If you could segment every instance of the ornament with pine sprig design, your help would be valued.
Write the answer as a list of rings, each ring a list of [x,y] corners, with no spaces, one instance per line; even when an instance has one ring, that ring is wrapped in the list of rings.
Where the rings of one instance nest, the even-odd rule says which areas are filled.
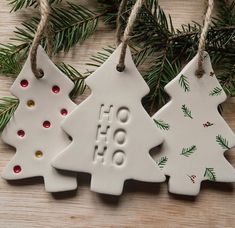
[[[159,119],[169,127],[166,129],[156,125],[163,133],[165,140],[161,148],[160,154],[155,157],[158,164],[165,157],[165,165],[161,167],[166,176],[170,176],[169,183],[169,191],[176,194],[195,195],[199,193],[201,181],[205,180],[225,182],[231,182],[235,181],[235,170],[223,155],[223,152],[235,146],[235,135],[229,127],[218,111],[218,105],[226,100],[226,95],[213,72],[209,56],[205,51],[204,54],[204,65],[205,73],[202,78],[195,77],[195,73],[198,61],[198,55],[194,57],[192,61],[186,65],[179,75],[175,78],[165,87],[165,91],[170,95],[171,100],[156,113],[153,117],[155,123],[159,123]]]

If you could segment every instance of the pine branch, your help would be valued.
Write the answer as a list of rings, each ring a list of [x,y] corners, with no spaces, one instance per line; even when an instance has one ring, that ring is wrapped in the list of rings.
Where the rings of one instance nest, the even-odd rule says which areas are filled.
[[[99,4],[98,11],[99,13],[106,12],[108,13],[104,14],[103,19],[104,23],[113,27],[114,28],[116,27],[116,23],[117,13],[119,8],[120,0],[97,0],[97,1]],[[129,2],[130,4],[131,0]]]
[[[179,73],[180,69],[180,64],[178,61],[174,62],[171,61],[171,52],[167,50],[165,50],[165,52],[158,57],[153,65],[144,77],[147,83],[150,88],[150,92],[144,99],[144,103],[147,110],[151,113],[152,113],[157,109],[159,108],[166,103],[169,99],[168,95],[165,93],[164,89],[165,85],[169,82]]]
[[[70,65],[66,65],[65,63],[62,63],[57,65],[57,67],[66,75],[74,82],[74,87],[70,94],[70,98],[73,99],[75,99],[78,95],[82,95],[84,92],[86,88],[85,80],[89,74],[83,75],[76,70],[75,68]]]
[[[79,42],[82,42],[89,37],[96,31],[98,23],[98,19],[103,16],[104,12],[101,14],[97,14],[80,5],[76,5],[68,2],[66,7],[52,7],[50,15],[50,23],[52,28],[52,32],[54,36],[54,45],[53,50],[55,54],[62,50],[67,51],[72,47]],[[16,32],[15,30],[16,37],[12,38],[11,40],[17,41],[18,45],[11,45],[15,47],[10,54],[24,53],[23,57],[28,53],[33,40],[36,29],[39,22],[39,17],[34,17],[24,22],[23,22],[21,27],[16,27]],[[42,46],[46,48],[45,37],[43,37],[42,42]],[[21,59],[22,62],[24,59]]]
[[[227,94],[232,97],[233,96],[235,96],[235,64],[226,63],[225,62],[224,67],[225,70],[220,73],[217,77],[219,80],[221,84],[221,85]]]
[[[216,87],[208,94],[211,96],[217,96],[221,94],[222,93],[222,89],[218,87]]]
[[[220,145],[222,149],[229,150],[230,148],[228,144],[228,140],[227,139],[222,137],[221,135],[217,135],[216,138],[216,142]]]
[[[170,125],[162,120],[158,120],[154,119],[154,121],[159,129],[164,130],[169,130],[170,129]]]
[[[235,25],[235,1],[231,1],[231,3],[230,3],[226,0],[222,0],[220,1],[219,2],[219,10],[215,19],[216,26],[217,25],[222,27],[224,26],[231,25]]]
[[[115,48],[111,46],[109,46],[107,47],[102,49],[102,51],[98,52],[94,55],[93,54],[90,58],[91,62],[88,62],[87,64],[88,66],[92,66],[97,68],[101,66],[109,57],[113,52],[114,52]]]
[[[196,145],[194,145],[188,148],[183,148],[181,154],[182,155],[186,157],[188,157],[194,153],[197,149]]]
[[[165,156],[163,157],[161,157],[158,162],[158,165],[160,169],[163,169],[166,164],[166,163],[168,160],[169,159]]]
[[[0,131],[2,131],[6,125],[17,108],[19,103],[19,100],[15,98],[9,97],[2,97],[4,98],[0,98]]]
[[[184,89],[185,92],[189,92],[190,90],[189,81],[188,83],[187,77],[182,74],[180,77],[179,82],[180,86]]]
[[[14,77],[15,77],[15,75],[19,74],[19,73],[21,69],[20,59],[20,55],[13,55],[12,52],[12,48],[14,48],[13,46],[9,45],[0,45],[0,74],[3,74],[7,76]]]
[[[11,13],[12,11],[16,11],[19,10],[23,8],[27,8],[32,6],[37,7],[38,3],[37,5],[37,0],[6,0],[9,1],[9,4],[12,5]],[[50,0],[48,1],[50,5],[54,3],[55,4],[57,4],[61,2],[63,0]]]
[[[214,169],[215,168],[206,168],[204,175],[204,177],[208,178],[208,180],[212,181],[216,181],[216,175]]]
[[[183,112],[185,117],[189,117],[189,118],[193,119],[192,114],[188,107],[184,104],[184,106],[183,104],[181,108]]]

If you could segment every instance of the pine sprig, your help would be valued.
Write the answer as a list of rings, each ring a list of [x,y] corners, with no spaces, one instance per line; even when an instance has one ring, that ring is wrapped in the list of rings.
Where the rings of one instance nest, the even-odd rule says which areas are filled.
[[[192,114],[188,107],[184,104],[184,106],[183,104],[181,108],[183,112],[185,117],[189,117],[189,118],[193,119]]]
[[[76,5],[72,3],[67,3],[67,6],[59,7],[52,7],[50,15],[50,22],[52,29],[53,39],[54,43],[53,48],[53,52],[57,53],[62,50],[67,51],[72,47],[79,42],[81,43],[95,32],[97,28],[98,23],[98,19],[105,13],[97,14],[84,7],[80,5]],[[17,27],[15,32],[16,36],[10,40],[17,41],[18,45],[10,44],[11,48],[8,55],[12,56],[18,54],[22,57],[19,61],[24,61],[28,53],[38,25],[39,21],[39,17],[34,17],[22,23],[21,27]],[[42,46],[46,48],[45,36],[43,37],[41,42]]]
[[[70,65],[66,65],[65,63],[61,63],[57,65],[58,68],[74,82],[74,87],[70,94],[70,98],[73,99],[75,99],[78,95],[82,95],[84,92],[86,88],[85,80],[89,74],[83,75],[79,72],[73,67]]]
[[[91,61],[87,63],[88,66],[92,66],[96,68],[100,67],[110,56],[113,52],[114,52],[115,48],[111,46],[108,46],[108,47],[101,49],[103,50],[96,53],[96,54],[91,56],[90,59]]]
[[[161,157],[158,162],[159,163],[157,163],[160,169],[163,169],[166,164],[166,163],[168,160],[169,159],[165,156],[163,157]]]
[[[0,45],[0,74],[5,74],[3,75],[14,77],[19,73],[21,69],[21,65],[20,62],[21,56],[18,54],[13,55],[11,49],[14,47],[10,45]]]
[[[37,5],[37,0],[6,0],[10,2],[8,3],[13,6],[12,7],[11,11],[16,11],[23,8],[27,8],[32,6],[37,7],[38,3]],[[60,3],[63,0],[49,0],[48,3],[51,4],[55,3],[56,4]]]
[[[15,98],[9,97],[2,97],[4,98],[0,98],[0,131],[2,131],[10,119],[17,108],[19,103],[19,100]]]
[[[208,94],[211,96],[217,96],[221,94],[222,93],[222,89],[218,87],[216,87]]]
[[[170,125],[162,120],[158,120],[154,119],[154,121],[159,129],[164,130],[169,130],[170,129]]]
[[[54,46],[55,53],[62,50],[67,51],[78,42],[82,42],[93,34],[97,28],[98,22],[98,18],[103,14],[97,14],[84,7],[80,5],[76,5],[71,3],[67,3],[69,8],[67,10],[57,7],[52,9],[51,18],[51,22],[54,34],[55,41]]]
[[[216,138],[216,142],[220,145],[222,149],[229,150],[230,148],[228,142],[228,140],[220,135],[217,135]]]
[[[168,95],[165,93],[164,88],[179,72],[180,70],[180,63],[177,61],[173,63],[172,63],[170,54],[164,53],[158,57],[152,65],[152,66],[145,75],[144,78],[150,89],[150,93],[144,98],[143,102],[147,110],[151,113],[152,113],[157,109],[158,109],[163,105],[167,103],[169,99]]]
[[[227,63],[224,64],[224,69],[225,69],[222,73],[218,74],[217,78],[218,78],[223,88],[228,95],[232,97],[235,96],[235,64],[227,62]]]
[[[185,92],[189,92],[190,90],[190,89],[189,83],[187,77],[182,74],[180,77],[179,82],[180,86],[184,89]]]
[[[182,155],[186,157],[188,157],[194,153],[197,149],[196,145],[192,145],[192,146],[187,148],[183,148],[181,154]]]
[[[208,180],[212,181],[216,181],[216,174],[214,170],[214,168],[206,168],[204,175],[204,177],[208,178]]]

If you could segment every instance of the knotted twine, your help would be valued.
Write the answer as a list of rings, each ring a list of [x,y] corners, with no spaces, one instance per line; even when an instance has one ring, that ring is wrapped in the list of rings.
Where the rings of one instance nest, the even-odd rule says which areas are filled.
[[[40,10],[41,18],[36,31],[35,36],[33,40],[30,55],[30,59],[32,72],[33,72],[36,78],[42,78],[43,76],[43,71],[37,67],[37,53],[38,47],[42,38],[43,34],[45,33],[47,48],[48,56],[51,57],[52,55],[52,49],[53,45],[52,42],[52,38],[51,31],[49,25],[49,8],[48,1],[46,0],[39,0],[39,6]]]

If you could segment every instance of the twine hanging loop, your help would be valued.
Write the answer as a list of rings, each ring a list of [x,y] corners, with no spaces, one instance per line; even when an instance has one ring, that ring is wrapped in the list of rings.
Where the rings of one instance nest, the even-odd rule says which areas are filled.
[[[36,78],[42,78],[44,74],[42,70],[37,68],[37,50],[40,43],[42,37],[44,33],[45,33],[47,45],[48,56],[51,57],[52,55],[52,38],[51,31],[49,27],[49,8],[48,1],[46,0],[39,0],[39,3],[41,18],[37,28],[37,30],[35,34],[34,41],[33,39],[30,55],[30,59],[32,72],[33,72]]]
[[[119,62],[116,68],[119,72],[120,72],[124,71],[125,67],[125,61],[126,51],[129,39],[134,27],[134,23],[140,11],[143,4],[144,4],[144,0],[137,0],[134,6],[133,7],[127,23],[127,25],[124,32],[122,44],[122,47],[120,55]],[[124,1],[120,4],[126,4],[127,1],[123,0]],[[124,9],[122,8],[120,6],[120,9]]]
[[[205,17],[204,24],[200,37],[198,49],[198,54],[199,56],[198,61],[198,65],[197,69],[195,73],[197,77],[201,78],[205,72],[204,67],[203,69],[203,64],[204,56],[203,56],[205,49],[206,39],[210,23],[211,23],[212,13],[214,5],[214,0],[208,0],[208,6]]]

